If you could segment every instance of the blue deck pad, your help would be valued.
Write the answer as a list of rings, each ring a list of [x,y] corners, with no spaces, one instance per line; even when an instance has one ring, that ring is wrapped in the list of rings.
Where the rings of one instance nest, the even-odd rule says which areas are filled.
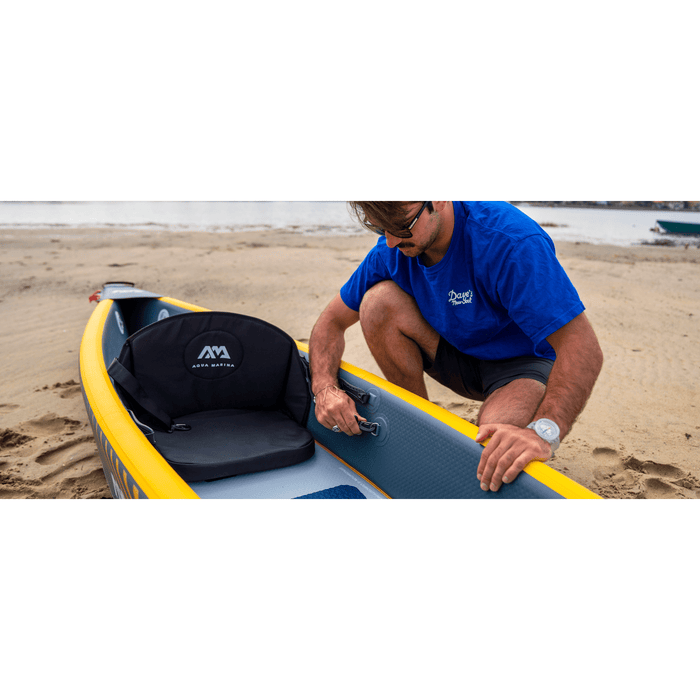
[[[324,449],[317,444],[315,453],[312,458],[298,465],[250,474],[246,474],[216,481],[189,483],[190,487],[203,499],[237,499],[259,498],[272,499],[290,499],[305,497],[316,492],[343,487],[354,487],[361,495],[353,498],[382,499],[386,496]],[[334,496],[313,496],[326,498]]]
[[[365,497],[355,486],[343,485],[332,488],[319,491],[302,496],[297,497],[297,499],[365,499]]]

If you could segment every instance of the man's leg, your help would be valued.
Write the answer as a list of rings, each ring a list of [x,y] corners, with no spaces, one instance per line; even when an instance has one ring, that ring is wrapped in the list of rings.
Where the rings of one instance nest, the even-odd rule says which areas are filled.
[[[376,285],[365,294],[360,310],[360,322],[368,345],[377,363],[388,380],[424,398],[428,398],[424,379],[422,351],[430,360],[434,362],[440,338],[438,333],[429,325],[420,312],[414,298],[407,294],[391,281],[385,281]],[[501,423],[526,427],[532,420],[545,392],[545,384],[532,378],[518,378],[492,392],[482,404],[476,424]]]
[[[390,381],[424,398],[428,398],[423,373],[423,357],[420,350],[432,361],[435,357],[439,341],[439,335],[427,322],[422,315],[413,297],[407,294],[392,281],[384,281],[374,286],[365,294],[360,309],[360,321],[363,332],[371,352],[385,376]]]
[[[477,425],[483,425],[495,423],[515,425],[524,428],[531,422],[543,398],[546,388],[544,384],[534,379],[528,378],[516,379],[494,391],[487,397],[482,405],[477,418]]]

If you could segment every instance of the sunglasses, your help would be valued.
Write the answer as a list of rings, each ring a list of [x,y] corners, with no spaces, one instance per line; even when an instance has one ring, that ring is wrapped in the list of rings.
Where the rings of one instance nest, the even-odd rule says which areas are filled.
[[[427,206],[429,213],[433,212],[432,202],[428,202],[426,201],[411,222],[403,229],[396,231],[389,231],[389,234],[398,238],[409,238],[413,236],[411,231]],[[382,229],[378,228],[367,222],[365,225],[379,235],[386,235],[386,231]]]

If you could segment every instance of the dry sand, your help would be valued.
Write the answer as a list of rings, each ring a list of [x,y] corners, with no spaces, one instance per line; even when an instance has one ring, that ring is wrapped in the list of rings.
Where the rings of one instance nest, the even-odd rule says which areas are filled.
[[[143,288],[210,308],[256,315],[280,327],[299,340],[306,341],[317,316],[374,243],[372,235],[342,238],[304,235],[287,231],[254,230],[233,233],[136,231],[113,229],[69,229],[3,230],[0,234],[0,355],[4,374],[0,391],[0,498],[95,498],[110,497],[85,412],[79,385],[78,352],[83,329],[93,308],[87,298],[107,280],[128,280]],[[550,465],[604,497],[685,499],[700,497],[700,252],[697,248],[615,247],[557,242],[558,256],[578,289],[605,353],[605,364],[590,401]],[[475,419],[478,405],[455,395],[429,380],[430,398],[466,419]],[[349,331],[345,360],[379,374],[357,326]]]

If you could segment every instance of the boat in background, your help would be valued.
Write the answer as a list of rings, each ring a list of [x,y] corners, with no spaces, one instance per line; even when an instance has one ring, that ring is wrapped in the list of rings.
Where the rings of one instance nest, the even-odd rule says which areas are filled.
[[[237,318],[245,325],[252,317],[216,312],[136,288],[131,283],[108,283],[90,298],[99,302],[87,324],[80,347],[80,379],[86,408],[111,494],[116,498],[341,498],[466,499],[599,498],[596,494],[541,462],[531,462],[512,484],[503,485],[497,493],[482,491],[475,473],[483,447],[475,442],[477,427],[464,419],[375,375],[342,362],[339,378],[341,385],[358,402],[358,413],[367,418],[368,431],[354,438],[328,430],[318,423],[312,406],[304,415],[302,428],[310,433],[317,449],[297,464],[216,478],[190,478],[191,467],[181,474],[183,459],[168,461],[167,444],[171,439],[180,441],[177,450],[187,444],[190,426],[174,424],[175,433],[144,424],[112,379],[115,375],[107,368],[140,338],[156,329],[177,329],[185,319],[181,314]],[[230,428],[214,436],[216,416],[204,427],[212,433],[196,457],[205,461],[209,442],[223,442],[225,454],[244,448]],[[167,344],[159,344],[156,349],[164,364],[170,362],[192,364],[185,356],[170,352]],[[197,357],[230,357],[224,346],[213,341]],[[308,359],[308,345],[289,339],[292,354],[298,352],[303,366]],[[306,377],[301,384],[304,396],[312,400]],[[248,331],[236,331],[242,344],[248,343]],[[232,392],[221,390],[219,396],[231,397]],[[230,368],[238,361],[231,355]],[[248,360],[240,360],[240,372]]]
[[[685,222],[671,221],[657,220],[657,224],[660,228],[662,233],[691,236],[700,236],[700,223]]]

